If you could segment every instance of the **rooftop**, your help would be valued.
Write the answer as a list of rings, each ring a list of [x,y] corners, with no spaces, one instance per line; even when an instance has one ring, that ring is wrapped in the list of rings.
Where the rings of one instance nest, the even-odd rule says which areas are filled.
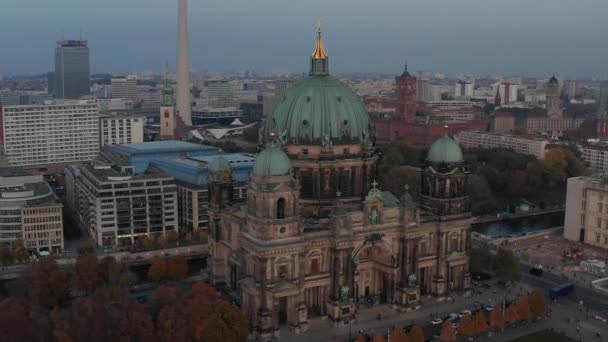
[[[140,143],[113,145],[112,148],[127,152],[136,153],[138,152],[143,153],[172,152],[178,150],[186,152],[188,151],[211,150],[219,150],[215,147],[181,141],[167,140],[169,141],[157,141]]]
[[[91,174],[100,181],[104,182],[121,181],[137,180],[154,179],[163,178],[167,179],[172,177],[157,173],[153,174],[139,174],[135,175],[125,172],[117,170],[111,166],[107,165],[84,165],[80,167],[85,170]]]

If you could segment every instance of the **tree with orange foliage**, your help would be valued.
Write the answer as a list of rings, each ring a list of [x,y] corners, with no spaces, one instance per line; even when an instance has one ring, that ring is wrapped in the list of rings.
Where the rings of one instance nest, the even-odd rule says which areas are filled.
[[[402,326],[398,326],[391,332],[389,340],[392,342],[409,342],[409,338],[408,337],[405,333]]]
[[[167,263],[167,275],[169,279],[176,280],[181,280],[187,277],[188,271],[188,267],[187,262],[185,258],[181,256],[176,256],[169,259]]]
[[[372,341],[375,342],[386,342],[386,339],[383,333],[379,333],[374,336]]]
[[[529,300],[530,308],[532,315],[533,316],[538,318],[546,315],[546,308],[545,299],[542,293],[538,291],[536,291],[531,294],[530,293]]]
[[[248,334],[248,324],[246,319],[240,310],[233,305],[223,300],[220,300],[213,304],[208,326],[211,327],[205,331],[203,341],[208,342],[241,341],[246,341]]]
[[[156,238],[156,243],[160,248],[164,248],[165,247],[167,243],[167,239],[166,237],[162,235],[158,235],[157,240]]]
[[[77,288],[88,293],[93,293],[97,287],[99,280],[99,272],[98,261],[96,255],[88,253],[77,256],[74,272],[74,276]]]
[[[425,338],[423,329],[419,326],[418,325],[414,325],[410,331],[409,336],[411,342],[425,342]]]
[[[518,320],[521,320],[527,322],[529,319],[531,314],[529,302],[527,296],[523,296],[521,297],[520,297],[516,304],[517,314]]]
[[[440,335],[440,340],[444,342],[455,342],[456,338],[456,335],[453,326],[452,322],[448,320],[446,320],[443,324]]]
[[[152,262],[151,266],[148,272],[148,279],[154,282],[158,282],[166,278],[167,274],[167,261],[163,258],[155,257]]]
[[[219,295],[216,289],[207,284],[202,282],[197,282],[192,288],[185,298],[185,313],[187,325],[186,327],[195,340],[200,340],[208,331],[211,327],[209,325],[209,318],[211,315],[213,305],[219,300]]]
[[[502,307],[499,305],[495,305],[493,309],[490,314],[490,326],[497,329],[499,328],[503,328],[505,324],[505,322]]]
[[[460,321],[460,325],[458,329],[458,332],[463,335],[468,336],[472,336],[476,333],[475,326],[473,320],[469,314],[465,314],[461,319]]]
[[[486,332],[488,328],[487,320],[483,311],[478,311],[475,315],[473,320],[474,326],[474,330],[477,334]]]
[[[177,302],[180,298],[180,292],[178,288],[164,285],[159,285],[154,291],[152,295],[151,302],[151,307],[152,314],[155,318],[163,307],[170,305]]]
[[[355,342],[366,342],[364,336],[360,335],[358,335],[355,340]]]
[[[518,316],[516,304],[510,304],[506,309],[504,315],[504,320],[506,324],[513,324],[518,321]]]
[[[50,309],[55,307],[62,306],[68,302],[69,295],[67,283],[65,274],[59,268],[54,257],[44,257],[32,265],[31,278],[30,296],[32,303]]]

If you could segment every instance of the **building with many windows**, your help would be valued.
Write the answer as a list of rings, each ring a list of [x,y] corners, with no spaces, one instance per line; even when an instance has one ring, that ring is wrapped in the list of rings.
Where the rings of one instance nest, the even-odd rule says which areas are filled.
[[[137,102],[138,97],[137,80],[135,76],[118,76],[111,79],[111,92],[112,98],[119,99],[124,99],[130,101],[134,103]]]
[[[568,179],[567,188],[566,207],[564,227],[564,237],[569,240],[579,242],[598,247],[604,248],[608,248],[608,179],[604,178],[582,177],[575,177]]]
[[[0,243],[13,243],[20,238],[23,242],[25,247],[31,252],[40,252],[61,253],[64,248],[62,210],[62,205],[57,199],[50,186],[46,183],[41,175],[29,175],[17,169],[0,169]]]
[[[106,246],[131,244],[142,237],[160,234],[165,234],[171,231],[178,231],[178,219],[177,190],[173,178],[160,174],[145,174],[135,175],[106,165],[79,165],[66,168],[66,182],[67,200],[71,211],[82,230],[89,234],[94,241],[100,246]]]
[[[525,126],[528,133],[549,132],[558,131],[560,132],[566,130],[578,129],[583,123],[585,119],[583,118],[557,117],[528,117],[525,121]]]
[[[145,117],[141,115],[136,115],[125,112],[108,112],[100,115],[99,124],[100,147],[107,145],[121,144],[142,143],[144,142],[144,135]]]
[[[3,134],[0,138],[3,149],[3,156],[9,166],[16,166],[40,169],[48,167],[54,164],[65,164],[93,160],[99,151],[99,116],[97,103],[93,100],[58,100],[54,101],[47,101],[43,104],[4,107],[0,124]]]
[[[83,96],[90,95],[90,54],[87,40],[63,40],[57,42],[55,50],[55,70],[53,79],[55,83],[53,88],[53,95],[58,99],[78,99]]]
[[[604,144],[588,144],[580,147],[582,151],[582,155],[583,159],[586,163],[589,170],[593,172],[604,173],[608,173],[608,145]]]
[[[510,149],[517,153],[527,154],[532,155],[539,159],[543,159],[545,155],[546,147],[549,142],[545,139],[541,138],[490,133],[487,133],[475,131],[464,131],[455,135],[455,138],[462,147],[467,148],[487,148],[485,149],[501,148]]]

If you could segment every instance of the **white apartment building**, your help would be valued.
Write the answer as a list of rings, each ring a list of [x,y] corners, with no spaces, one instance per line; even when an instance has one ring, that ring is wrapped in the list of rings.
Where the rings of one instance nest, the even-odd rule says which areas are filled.
[[[587,163],[588,169],[594,172],[601,172],[603,173],[608,172],[608,145],[585,145],[581,147],[582,151],[582,155],[585,162]]]
[[[526,118],[526,128],[528,133],[544,132],[561,131],[571,129],[578,129],[582,124],[585,118],[553,118],[542,117],[538,118]]]
[[[62,164],[93,160],[99,151],[99,115],[98,104],[93,100],[56,100],[37,105],[10,106],[4,107],[2,118],[3,146],[4,159],[9,166],[42,167],[54,164]]]
[[[581,242],[598,247],[604,248],[608,248],[608,179],[587,177],[575,177],[568,179],[565,217],[564,228],[564,238],[573,241]]]
[[[112,98],[124,99],[132,102],[136,102],[138,97],[137,86],[137,81],[136,77],[132,76],[119,76],[111,78],[111,90]]]
[[[66,180],[66,191],[68,206],[82,230],[89,233],[99,246],[105,246],[131,244],[141,237],[161,234],[165,234],[170,231],[178,231],[178,211],[177,190],[173,178],[162,174],[147,174],[133,175],[127,172],[114,170],[111,166],[99,165],[82,165],[65,168]]]
[[[110,144],[121,144],[140,143],[144,142],[144,135],[145,117],[137,115],[133,115],[125,112],[113,112],[100,115],[99,124],[100,147]]]
[[[45,251],[55,253],[60,253],[64,247],[63,233],[62,206],[55,196],[50,186],[46,183],[41,175],[29,175],[17,169],[7,169],[0,170],[0,243],[13,243],[20,238],[28,250],[32,252],[40,252]]]
[[[517,153],[533,155],[539,159],[543,159],[545,155],[545,151],[548,141],[540,138],[532,138],[519,136],[488,133],[484,133],[476,131],[463,131],[455,135],[455,140],[459,143],[461,147],[468,148],[502,148],[511,149]]]

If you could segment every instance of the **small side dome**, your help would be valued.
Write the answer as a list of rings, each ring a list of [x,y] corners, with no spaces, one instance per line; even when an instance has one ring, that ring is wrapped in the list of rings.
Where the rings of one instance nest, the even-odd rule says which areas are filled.
[[[446,135],[442,137],[433,143],[429,150],[427,157],[427,161],[438,163],[454,163],[463,161],[463,156],[462,151],[459,145],[452,139]]]
[[[289,158],[282,150],[277,147],[268,147],[261,152],[257,157],[253,167],[253,174],[258,177],[281,176],[291,175],[292,171],[292,166]]]
[[[211,162],[208,166],[208,168],[209,172],[213,173],[224,172],[231,172],[231,168],[230,164],[227,159],[223,156],[216,156]]]

